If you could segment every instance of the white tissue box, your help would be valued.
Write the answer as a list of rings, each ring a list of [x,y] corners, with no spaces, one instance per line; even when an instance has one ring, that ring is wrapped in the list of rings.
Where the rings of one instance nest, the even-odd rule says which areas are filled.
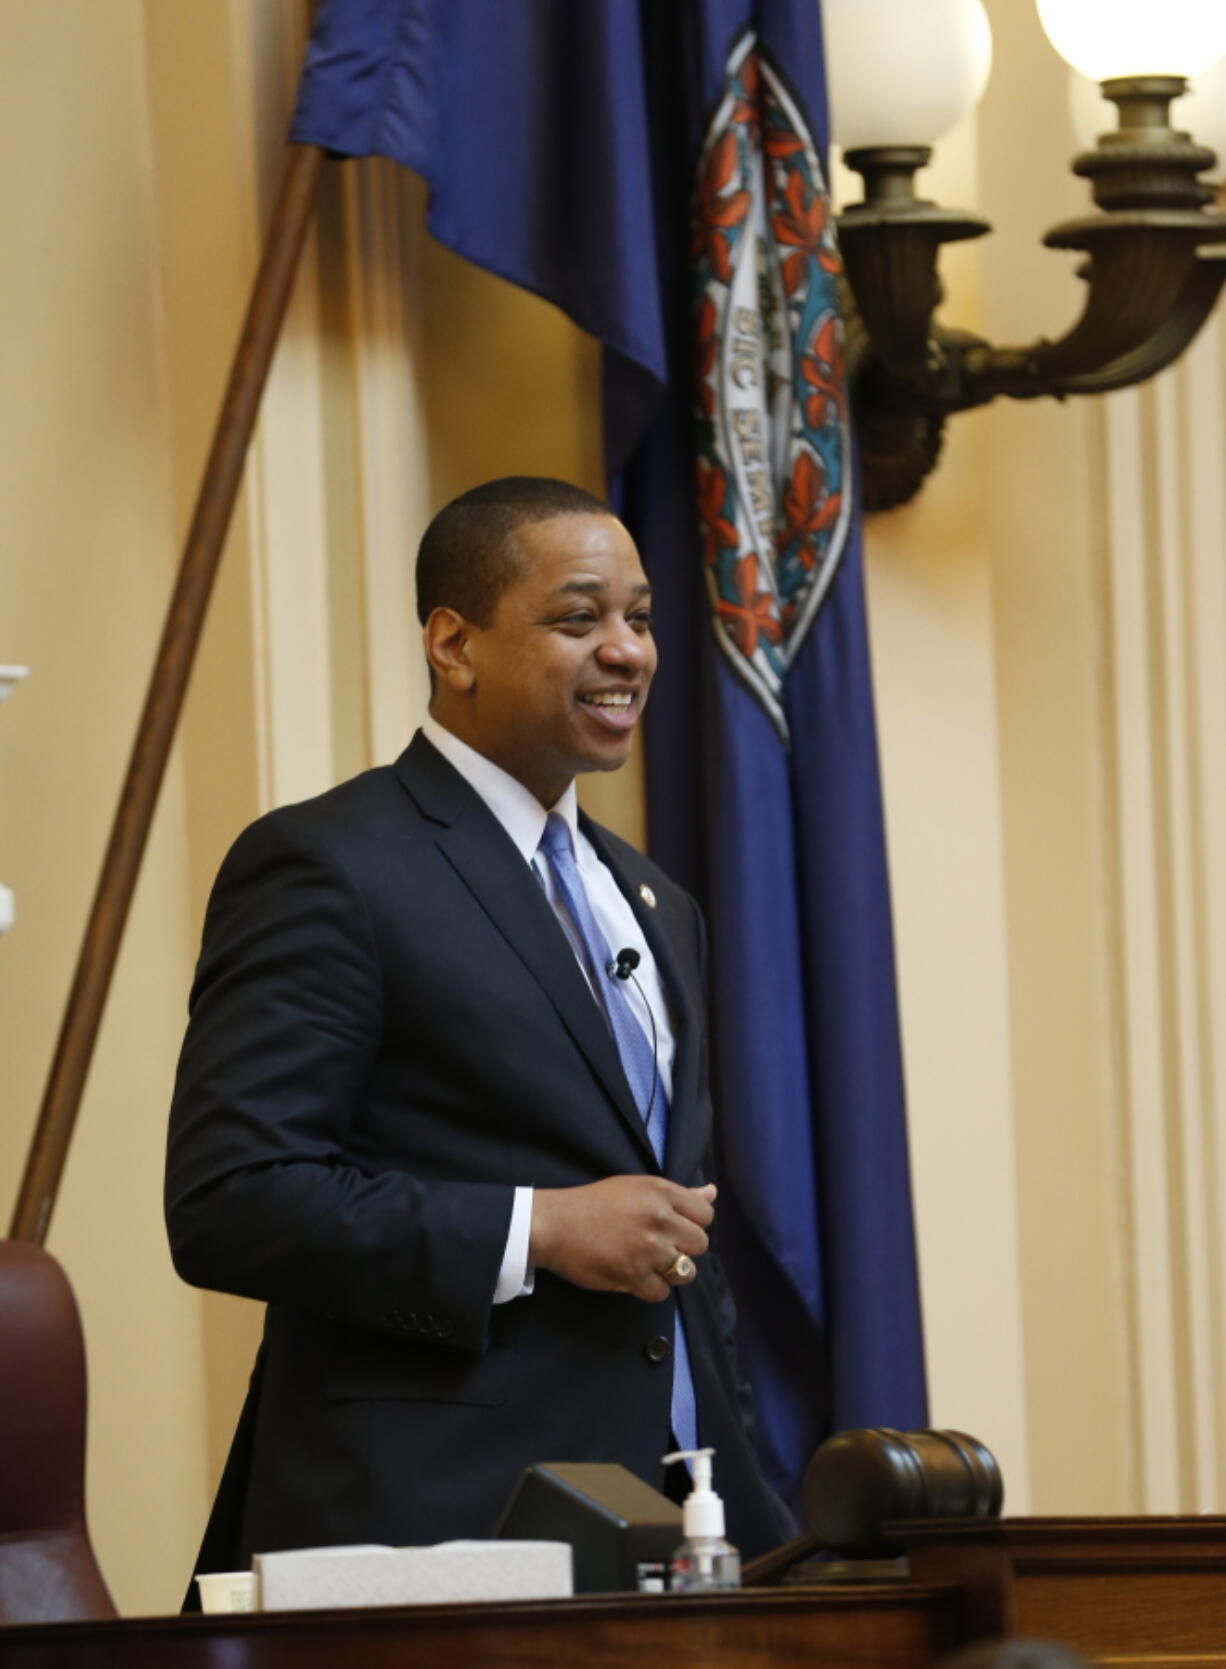
[[[263,1611],[563,1598],[573,1594],[572,1549],[566,1542],[509,1541],[454,1541],[426,1547],[393,1548],[375,1545],[342,1546],[257,1554],[254,1560]]]

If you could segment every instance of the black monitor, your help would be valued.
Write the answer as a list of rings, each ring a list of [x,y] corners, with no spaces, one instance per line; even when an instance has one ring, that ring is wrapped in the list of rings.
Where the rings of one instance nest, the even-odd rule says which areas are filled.
[[[619,1464],[577,1463],[540,1463],[524,1470],[504,1510],[495,1533],[501,1539],[562,1541],[572,1545],[574,1561],[574,1588],[576,1593],[631,1591],[647,1586],[667,1587],[667,1565],[684,1536],[681,1508]]]

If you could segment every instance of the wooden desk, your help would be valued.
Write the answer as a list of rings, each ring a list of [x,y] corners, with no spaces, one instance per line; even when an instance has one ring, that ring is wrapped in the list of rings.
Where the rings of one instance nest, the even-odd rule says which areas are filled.
[[[924,1669],[962,1644],[1015,1633],[1061,1640],[1114,1669],[1226,1669],[1226,1517],[1205,1518],[1019,1519],[908,1526],[903,1534],[910,1558],[909,1581],[755,1590],[706,1598],[674,1596],[587,1596],[561,1602],[130,1620],[0,1628],[0,1669]]]
[[[866,1587],[751,1591],[715,1596],[596,1596],[558,1602],[123,1620],[119,1622],[0,1628],[0,1669],[396,1669],[754,1669],[925,1669],[961,1641],[958,1593],[912,1583]]]
[[[1107,1664],[1144,1664],[1153,1669],[1195,1662],[1197,1669],[1226,1669],[1226,1516],[1158,1518],[1017,1518],[994,1522],[912,1526],[904,1533],[913,1581],[956,1586],[963,1594],[962,1630],[966,1638],[1019,1634],[1060,1640]]]

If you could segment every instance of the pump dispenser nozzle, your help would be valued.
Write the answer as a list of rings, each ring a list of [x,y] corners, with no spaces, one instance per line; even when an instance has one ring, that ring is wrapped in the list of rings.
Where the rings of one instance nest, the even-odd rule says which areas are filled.
[[[725,1533],[725,1512],[722,1500],[712,1489],[712,1460],[715,1452],[711,1447],[686,1451],[678,1451],[663,1458],[665,1465],[686,1461],[692,1462],[693,1487],[683,1506],[685,1535],[687,1540],[697,1537],[723,1537]]]
[[[725,1540],[725,1515],[723,1502],[712,1488],[713,1448],[676,1451],[664,1457],[665,1466],[682,1461],[693,1462],[693,1488],[683,1506],[685,1539],[672,1559],[670,1585],[673,1591],[703,1591],[740,1588],[740,1559],[736,1549]]]

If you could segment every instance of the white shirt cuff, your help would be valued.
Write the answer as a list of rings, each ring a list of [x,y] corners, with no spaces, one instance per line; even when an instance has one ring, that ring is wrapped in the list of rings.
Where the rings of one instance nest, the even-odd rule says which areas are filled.
[[[515,1190],[513,1209],[505,1251],[493,1297],[493,1305],[499,1305],[533,1292],[533,1276],[528,1269],[528,1256],[532,1213],[533,1191],[532,1187],[518,1186]]]

